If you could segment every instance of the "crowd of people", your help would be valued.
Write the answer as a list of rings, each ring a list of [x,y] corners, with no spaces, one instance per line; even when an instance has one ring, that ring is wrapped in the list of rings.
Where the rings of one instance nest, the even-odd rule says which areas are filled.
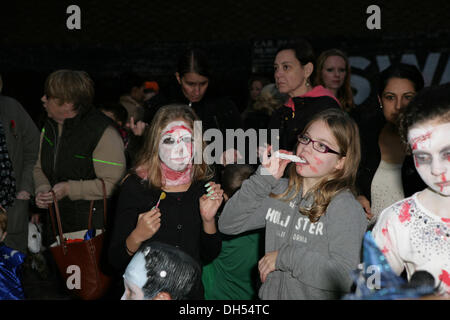
[[[355,106],[351,85],[351,68],[346,54],[340,49],[325,50],[316,58],[312,46],[303,39],[295,43],[279,48],[275,55],[273,80],[256,74],[249,77],[247,105],[238,107],[230,98],[207,95],[212,76],[207,56],[201,49],[189,48],[180,57],[173,76],[178,86],[174,92],[162,93],[158,84],[135,74],[123,74],[122,81],[123,93],[114,100],[94,105],[94,83],[86,71],[58,70],[47,76],[41,101],[47,116],[39,128],[16,99],[0,95],[0,206],[2,217],[0,236],[2,246],[28,254],[28,223],[42,225],[43,247],[48,248],[55,240],[48,209],[58,203],[64,233],[91,229],[106,230],[104,249],[112,284],[104,299],[189,299],[254,300],[339,299],[355,291],[352,273],[361,266],[364,236],[369,231],[394,272],[408,281],[416,271],[426,271],[434,276],[435,297],[450,297],[450,181],[450,86],[425,87],[422,75],[415,66],[397,62],[379,73],[377,91],[378,105]],[[225,136],[228,129],[261,129],[278,130],[278,136],[263,147],[246,145],[246,151],[258,153],[258,163],[235,164],[243,156],[228,144],[215,151],[218,161],[208,164],[202,157],[209,143],[195,132],[200,121],[203,130],[217,129]],[[52,254],[43,249],[53,282],[61,283]],[[104,197],[108,198],[107,223],[104,219]],[[27,297],[26,293],[1,297],[6,299]],[[0,272],[13,267],[1,261]],[[62,284],[61,288],[69,296],[71,291]],[[0,281],[0,288],[11,286]],[[13,272],[21,279],[15,265]],[[92,211],[92,224],[87,222]]]

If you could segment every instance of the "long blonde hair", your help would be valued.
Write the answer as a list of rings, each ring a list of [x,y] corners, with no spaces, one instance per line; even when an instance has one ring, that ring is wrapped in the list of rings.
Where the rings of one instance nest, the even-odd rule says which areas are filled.
[[[167,105],[159,109],[152,121],[150,128],[146,133],[144,138],[145,140],[144,145],[139,154],[133,171],[137,171],[138,168],[145,172],[150,185],[156,188],[162,188],[162,176],[160,167],[159,150],[159,143],[162,131],[169,123],[178,120],[184,120],[193,130],[194,126],[194,121],[199,121],[198,117],[192,109],[186,105],[173,104]],[[211,179],[213,174],[212,170],[203,160],[201,164],[192,164],[193,173],[192,178],[193,183],[197,181]],[[201,144],[203,153],[204,146],[202,138],[202,134],[193,137],[198,139],[194,141],[194,145]]]
[[[310,208],[299,208],[300,213],[309,217],[310,222],[317,222],[326,211],[329,204],[335,195],[344,190],[348,189],[355,195],[355,182],[361,155],[360,148],[360,140],[358,127],[351,117],[343,111],[338,109],[327,109],[315,115],[303,130],[304,134],[312,124],[317,121],[323,121],[331,131],[335,138],[339,147],[341,153],[346,158],[342,169],[332,172],[309,190],[307,196],[312,196],[314,200],[314,205]],[[290,164],[288,171],[289,176],[288,187],[284,193],[276,195],[271,193],[271,197],[285,201],[290,201],[295,198],[300,191],[303,183],[303,177],[297,174],[295,165]],[[287,198],[293,189],[294,191],[291,196]],[[297,149],[298,143],[297,143],[294,150]]]

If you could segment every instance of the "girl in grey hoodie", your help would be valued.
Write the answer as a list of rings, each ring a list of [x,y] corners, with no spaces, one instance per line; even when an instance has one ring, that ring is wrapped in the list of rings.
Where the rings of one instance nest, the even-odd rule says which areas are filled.
[[[338,299],[350,290],[352,282],[350,272],[358,267],[363,237],[367,226],[367,222],[363,209],[354,196],[354,183],[360,159],[360,146],[358,128],[352,119],[343,111],[336,109],[328,109],[316,115],[308,124],[299,136],[294,151],[297,158],[288,169],[288,178],[281,178],[287,166],[293,159],[283,159],[274,151],[269,159],[270,147],[264,152],[262,164],[255,174],[243,183],[241,188],[227,203],[219,220],[219,230],[226,234],[237,234],[250,230],[266,227],[265,255],[258,264],[262,285],[259,293],[260,299]],[[281,149],[279,153],[294,154]]]

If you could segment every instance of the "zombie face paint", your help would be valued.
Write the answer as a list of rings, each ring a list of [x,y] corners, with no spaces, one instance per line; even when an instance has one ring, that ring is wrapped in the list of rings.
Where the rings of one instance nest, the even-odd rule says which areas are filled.
[[[146,263],[144,255],[141,251],[135,254],[127,267],[123,276],[124,278],[125,291],[121,299],[122,300],[140,300],[144,299],[144,295],[142,289],[147,281],[147,271],[145,267],[145,263]]]
[[[192,131],[184,121],[173,121],[166,126],[163,130],[159,144],[159,156],[162,162],[170,169],[179,172],[184,171],[192,161],[193,155],[193,138]]]
[[[450,196],[450,134],[450,123],[440,124],[436,124],[436,122],[427,122],[415,126],[410,129],[408,135],[408,141],[412,149],[415,164],[418,172],[424,182],[433,190],[445,196]]]

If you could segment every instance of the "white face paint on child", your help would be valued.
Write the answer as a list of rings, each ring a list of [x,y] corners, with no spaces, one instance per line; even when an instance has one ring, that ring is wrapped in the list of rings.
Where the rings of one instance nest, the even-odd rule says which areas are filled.
[[[123,276],[124,279],[125,291],[121,299],[122,300],[143,300],[144,296],[142,288],[147,281],[147,271],[145,267],[145,263],[146,263],[144,255],[142,252],[139,252],[134,255],[132,259],[128,265]]]
[[[413,126],[408,133],[408,141],[412,149],[416,168],[423,181],[434,191],[444,196],[450,196],[450,123],[438,124],[433,120]]]
[[[192,131],[187,123],[183,121],[172,121],[163,129],[159,145],[159,156],[161,160],[166,166],[175,171],[183,171],[191,163],[193,156],[193,140]]]

